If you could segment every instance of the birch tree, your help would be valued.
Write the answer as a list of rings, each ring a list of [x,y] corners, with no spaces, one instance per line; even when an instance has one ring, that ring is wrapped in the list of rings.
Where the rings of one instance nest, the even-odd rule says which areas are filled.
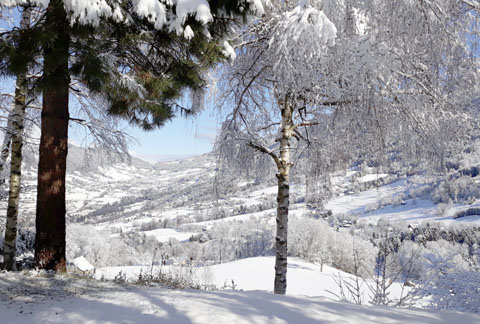
[[[234,111],[224,125],[222,139],[232,141],[243,141],[250,147],[271,157],[275,164],[278,190],[277,195],[276,237],[275,242],[276,251],[274,293],[279,294],[286,294],[287,248],[287,241],[289,198],[289,176],[293,164],[291,152],[291,139],[301,136],[298,129],[308,125],[297,120],[302,116],[298,112],[302,92],[316,79],[316,69],[328,47],[333,44],[337,31],[333,24],[319,8],[304,4],[294,6],[290,3],[275,3],[275,11],[263,18],[259,24],[252,27],[252,32],[249,36],[256,41],[244,49],[245,55],[238,58],[235,64],[239,71],[234,71],[231,75],[250,78],[247,82],[232,78],[230,82],[239,84],[230,85],[234,92],[232,101],[235,105]],[[277,126],[278,132],[275,136],[270,130]],[[300,69],[295,65],[300,62],[306,65]],[[262,105],[271,105],[273,113]],[[271,86],[262,87],[263,82],[269,82]],[[265,134],[269,135],[266,141],[261,137]],[[274,85],[266,80],[275,80]]]
[[[10,154],[10,147],[12,136],[13,121],[13,117],[14,105],[8,114],[7,121],[7,125],[4,133],[4,137],[1,145],[0,152],[0,185],[2,189],[5,184],[5,170],[8,158]],[[3,197],[3,191],[2,194]]]
[[[14,260],[16,248],[17,226],[18,211],[21,179],[21,169],[22,157],[23,135],[25,110],[27,103],[27,92],[28,92],[26,71],[17,75],[15,91],[14,104],[12,114],[9,114],[9,124],[11,118],[11,152],[12,150],[10,173],[9,189],[4,246],[4,266],[6,270],[14,270]],[[30,26],[30,8],[24,8],[21,16],[20,29],[25,30]],[[7,137],[8,132],[4,135]]]
[[[478,18],[455,1],[442,0],[425,2],[407,1],[333,1],[274,2],[272,10],[245,30],[237,42],[237,57],[234,63],[223,70],[222,105],[231,107],[231,111],[223,125],[217,146],[222,156],[229,156],[242,145],[248,145],[252,150],[271,156],[277,171],[278,191],[276,253],[274,294],[286,294],[287,250],[287,233],[289,198],[289,178],[293,163],[292,157],[301,153],[299,142],[307,143],[303,150],[311,148],[327,139],[342,139],[352,151],[347,153],[358,157],[369,149],[383,148],[401,139],[402,145],[416,145],[408,140],[408,135],[426,139],[428,134],[472,121],[467,109],[475,96],[477,80],[475,74],[478,64],[474,52],[472,27]],[[460,142],[467,138],[459,136],[457,127],[451,136]],[[439,140],[428,145],[430,150],[436,152]]]

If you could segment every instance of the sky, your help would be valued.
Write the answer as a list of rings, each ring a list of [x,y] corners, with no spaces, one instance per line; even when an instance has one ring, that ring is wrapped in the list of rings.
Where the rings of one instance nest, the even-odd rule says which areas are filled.
[[[213,108],[208,108],[196,117],[175,117],[162,128],[152,131],[146,132],[137,127],[127,126],[125,130],[130,135],[136,138],[139,143],[132,143],[130,146],[130,153],[134,156],[139,157],[150,162],[154,162],[178,159],[196,155],[200,155],[211,151],[220,123]]]

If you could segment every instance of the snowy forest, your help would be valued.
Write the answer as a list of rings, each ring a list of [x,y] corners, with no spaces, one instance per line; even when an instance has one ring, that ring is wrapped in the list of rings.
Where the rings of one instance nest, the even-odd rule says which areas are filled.
[[[404,323],[480,323],[480,0],[0,0],[0,323]],[[125,124],[150,133],[178,119],[194,119],[207,112],[215,112],[218,121],[216,138],[210,153],[172,161],[151,163],[129,154],[133,138]]]

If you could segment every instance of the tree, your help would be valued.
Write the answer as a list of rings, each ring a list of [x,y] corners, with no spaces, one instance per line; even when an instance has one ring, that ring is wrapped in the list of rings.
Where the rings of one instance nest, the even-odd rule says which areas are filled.
[[[287,228],[289,201],[289,178],[293,163],[304,151],[315,148],[324,154],[329,153],[320,149],[327,139],[341,139],[348,147],[342,151],[350,160],[365,158],[367,152],[375,150],[382,154],[397,149],[416,151],[419,145],[409,139],[421,139],[426,145],[429,156],[450,150],[451,143],[463,143],[467,138],[456,126],[468,124],[471,119],[468,111],[475,94],[469,93],[477,83],[474,70],[477,65],[470,44],[476,18],[455,1],[441,0],[431,2],[359,1],[346,2],[333,0],[318,3],[274,2],[273,9],[243,32],[237,43],[237,57],[233,65],[225,68],[222,104],[232,104],[232,110],[224,123],[217,147],[221,155],[230,157],[233,151],[241,151],[238,147],[246,144],[254,151],[269,155],[273,160],[277,171],[278,193],[275,279],[274,292],[280,295],[286,293],[287,247]],[[433,134],[443,135],[432,142]]]
[[[35,260],[39,268],[65,271],[65,177],[68,146],[69,98],[70,83],[73,75],[93,93],[102,96],[110,104],[109,112],[121,116],[146,129],[162,126],[166,120],[172,118],[176,100],[188,89],[199,90],[206,84],[201,74],[204,70],[225,56],[219,42],[228,34],[228,26],[252,10],[263,10],[259,2],[251,3],[247,1],[235,2],[177,1],[166,5],[159,2],[152,7],[148,1],[97,2],[93,3],[52,0],[47,3],[43,1],[32,1],[40,7],[44,5],[42,17],[27,36],[29,45],[24,52],[11,50],[15,48],[7,32],[0,47],[1,72],[5,74],[24,68],[40,50],[43,57],[43,74],[35,88],[42,93],[42,130],[38,174]],[[21,0],[4,1],[3,6],[15,6],[25,2]]]
[[[28,92],[26,71],[17,75],[13,109],[8,119],[9,126],[13,128],[5,133],[5,138],[11,137],[11,148],[12,154],[11,158],[10,179],[10,185],[8,198],[8,202],[5,232],[4,249],[4,265],[5,269],[10,271],[14,269],[14,260],[16,249],[17,223],[20,191],[21,177],[21,172],[23,137],[24,121],[25,109],[27,105],[27,92]],[[22,13],[20,25],[20,29],[24,30],[28,28],[30,23],[30,8],[25,7]],[[4,147],[4,150],[8,149],[8,147]],[[2,149],[2,159],[4,154]]]
[[[301,93],[314,81],[317,67],[328,45],[332,45],[337,30],[320,9],[309,6],[300,5],[292,8],[290,3],[276,3],[271,15],[264,17],[260,23],[252,28],[250,37],[258,40],[245,48],[245,55],[235,62],[239,71],[234,71],[230,80],[235,84],[229,84],[229,89],[239,89],[233,92],[234,111],[224,125],[222,139],[233,141],[243,140],[252,148],[270,156],[275,163],[278,189],[277,198],[277,214],[276,255],[274,293],[279,294],[286,294],[287,248],[287,239],[289,196],[289,181],[290,171],[293,164],[291,153],[291,138],[302,136],[298,129],[308,124],[294,122],[303,115],[298,114],[298,101],[301,97]],[[278,144],[268,145],[260,136],[265,133],[271,138],[272,134],[270,128],[278,126],[278,133],[274,140]],[[263,105],[271,100],[273,115]],[[275,80],[272,87],[262,87],[261,83]],[[295,65],[295,61],[301,61],[302,67]],[[259,82],[259,88],[252,86],[254,82]],[[238,131],[241,126],[245,127],[243,131]],[[265,100],[265,95],[271,96]],[[249,79],[246,83],[244,78]]]
[[[421,271],[419,280],[417,285],[413,292],[417,298],[423,298],[428,296],[429,303],[427,307],[440,310],[455,310],[463,312],[468,312],[479,313],[478,304],[478,299],[480,294],[479,285],[480,276],[479,267],[466,260],[469,253],[466,244],[461,244],[449,242],[442,239],[437,239],[439,240],[427,242],[421,253],[417,258],[417,262],[421,263]]]

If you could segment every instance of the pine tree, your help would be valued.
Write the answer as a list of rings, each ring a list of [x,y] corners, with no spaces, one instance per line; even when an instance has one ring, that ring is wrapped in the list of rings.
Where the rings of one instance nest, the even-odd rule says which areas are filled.
[[[69,95],[70,80],[74,76],[84,84],[93,94],[104,97],[110,104],[109,112],[122,117],[148,130],[162,125],[174,115],[175,103],[187,90],[198,91],[206,84],[202,72],[226,56],[220,42],[228,35],[230,25],[237,22],[252,10],[263,10],[257,4],[246,1],[196,1],[193,7],[180,1],[167,5],[162,4],[147,13],[144,6],[127,1],[110,4],[101,0],[98,6],[82,7],[82,3],[75,3],[58,0],[51,0],[44,10],[44,16],[25,37],[29,40],[27,48],[23,52],[18,50],[6,35],[0,44],[0,72],[12,74],[17,69],[25,68],[39,52],[43,57],[43,74],[35,88],[42,93],[42,118],[37,195],[35,259],[38,268],[65,271],[65,188],[66,160],[68,149]],[[15,5],[17,1],[10,1],[6,4]]]

